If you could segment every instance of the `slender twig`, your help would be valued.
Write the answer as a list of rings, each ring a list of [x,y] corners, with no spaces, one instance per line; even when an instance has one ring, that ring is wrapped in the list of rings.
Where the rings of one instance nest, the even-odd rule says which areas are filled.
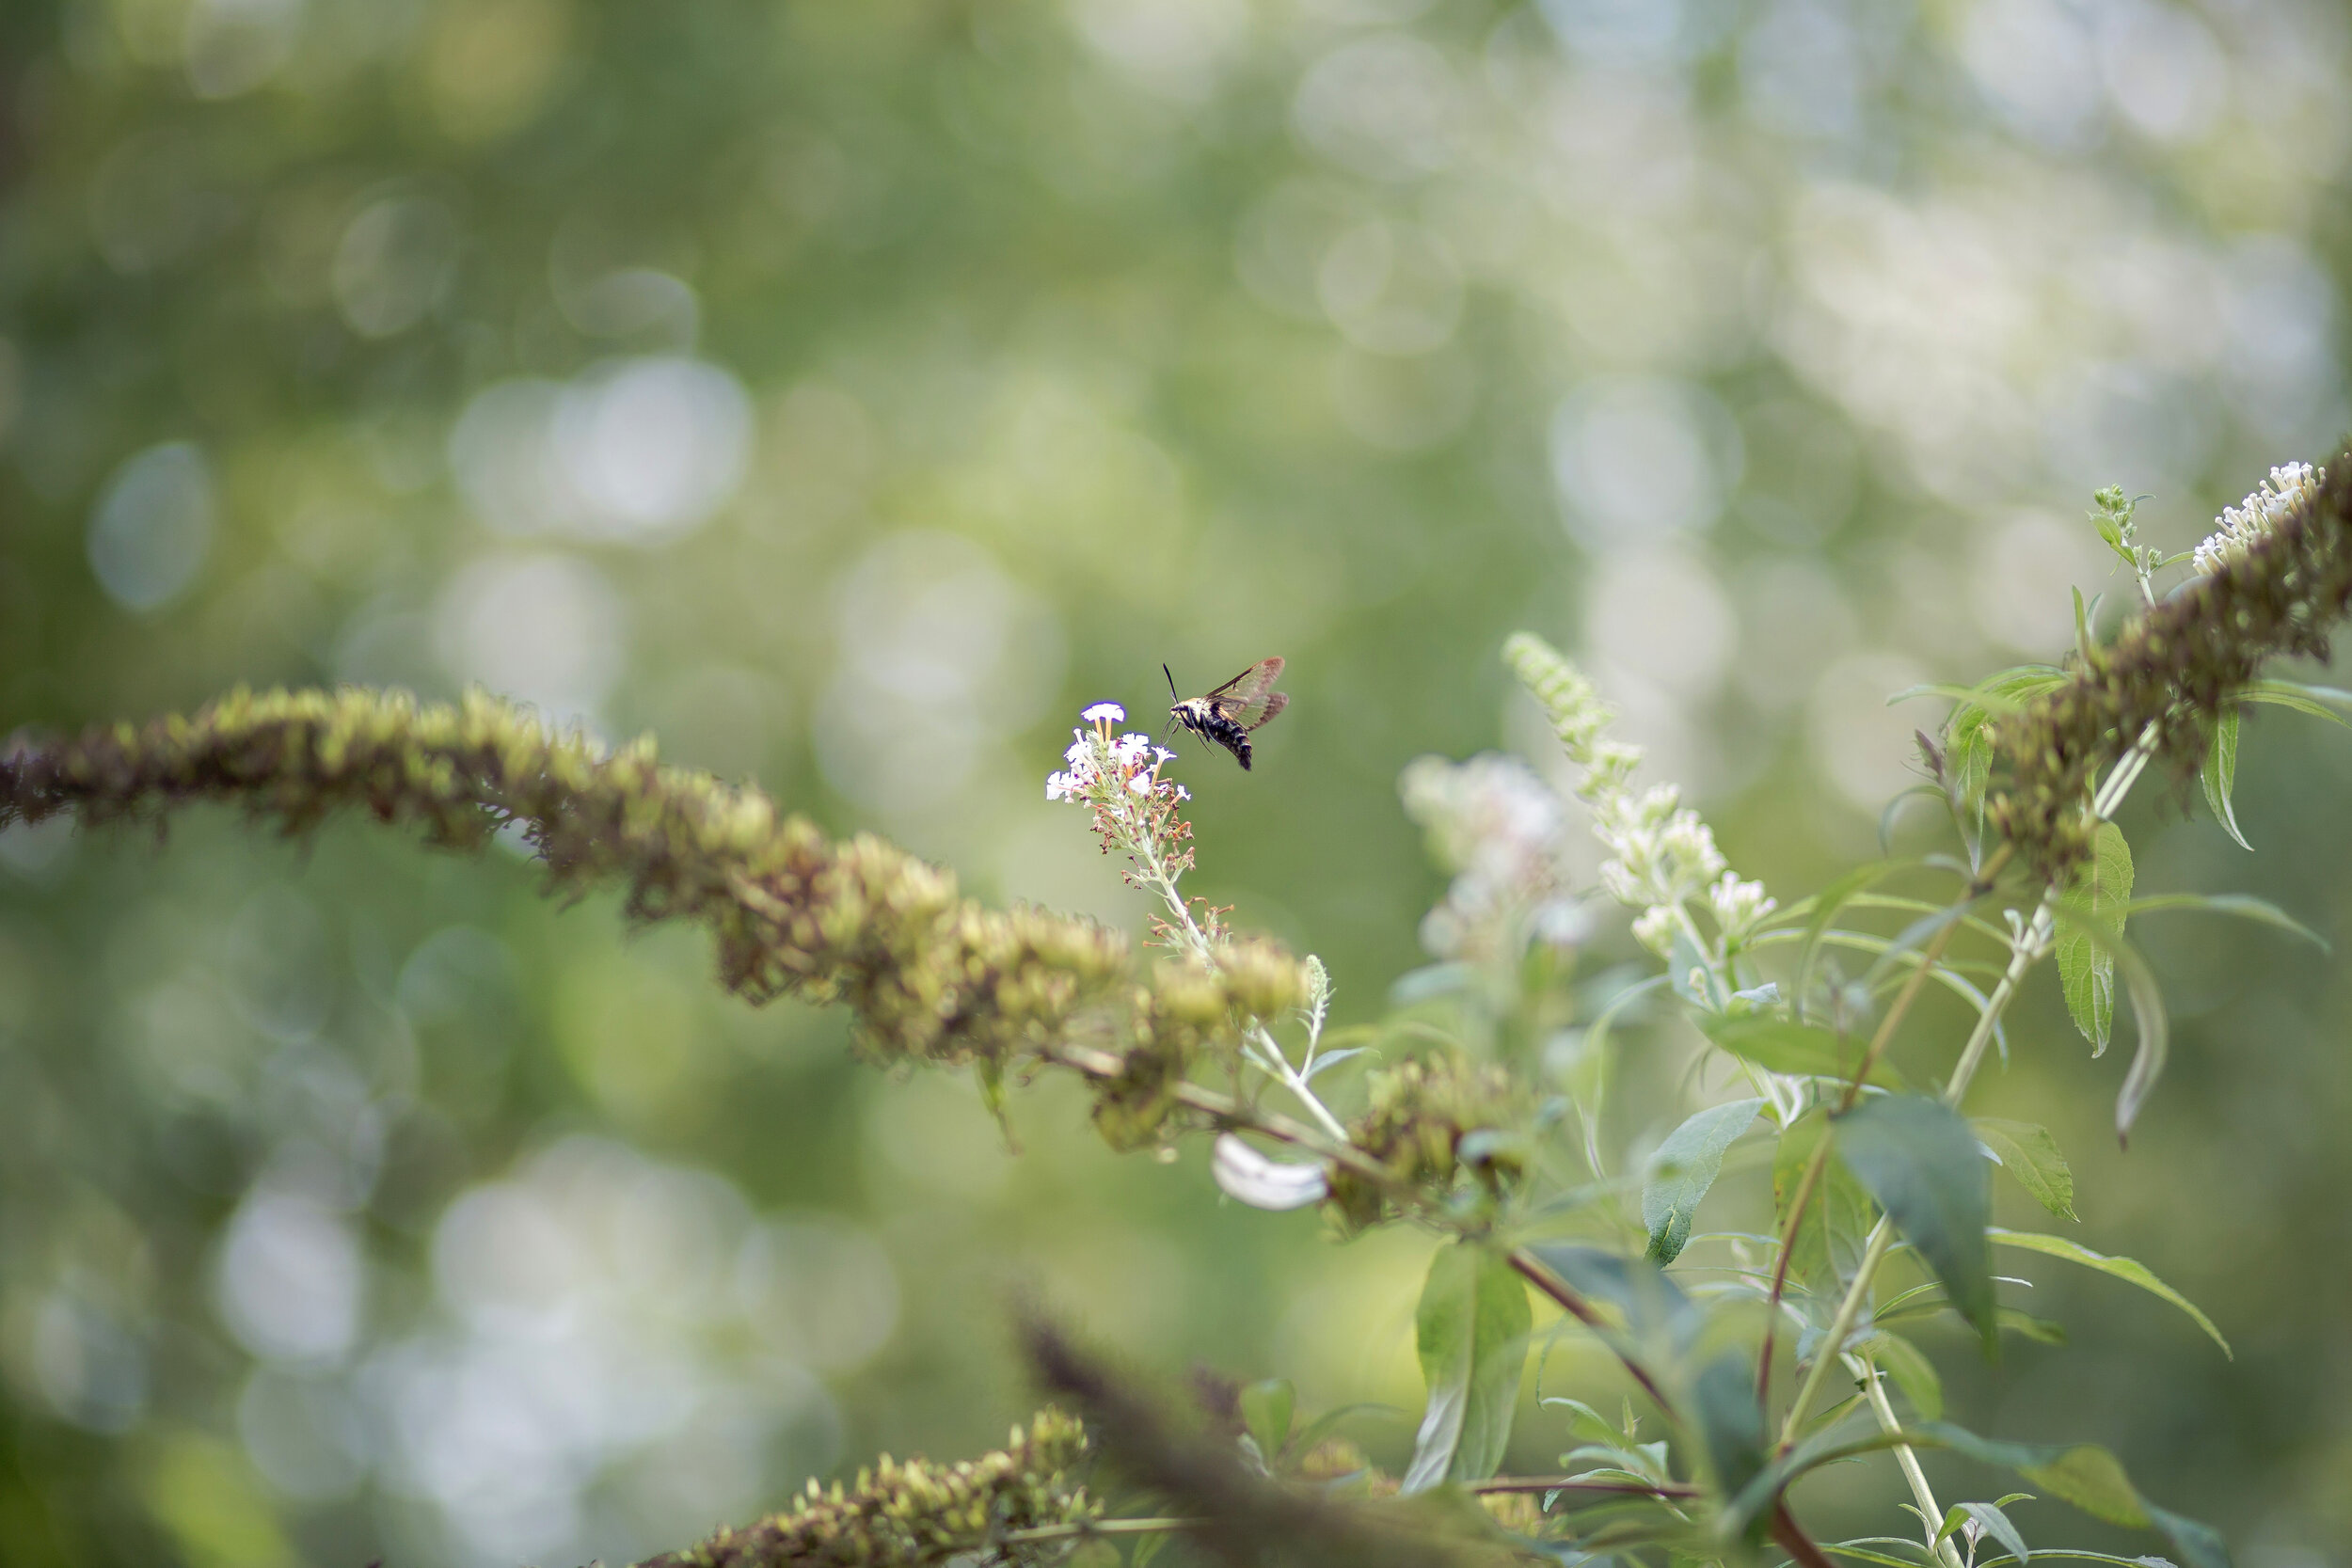
[[[1506,1259],[1514,1270],[1586,1327],[1598,1331],[1609,1328],[1607,1321],[1590,1302],[1542,1262],[1533,1252],[1523,1246],[1511,1249]],[[1613,1345],[1609,1346],[1634,1380],[1670,1418],[1674,1415],[1674,1405],[1650,1373],[1633,1357]],[[1602,1335],[1604,1344],[1610,1343],[1606,1335]]]

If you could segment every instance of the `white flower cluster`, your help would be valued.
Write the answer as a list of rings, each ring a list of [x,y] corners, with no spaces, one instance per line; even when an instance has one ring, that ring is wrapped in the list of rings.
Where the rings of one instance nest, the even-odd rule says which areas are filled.
[[[2302,462],[2273,467],[2266,481],[2234,508],[2226,508],[2217,520],[2217,530],[2193,550],[2193,568],[2200,575],[2213,574],[2243,558],[2254,544],[2268,535],[2296,506],[2309,500],[2316,492],[2325,475],[2322,469]]]
[[[1046,800],[1097,805],[1123,794],[1148,798],[1157,790],[1177,802],[1190,799],[1182,785],[1157,780],[1158,768],[1174,757],[1173,752],[1154,745],[1147,734],[1131,732],[1112,739],[1110,727],[1125,720],[1124,709],[1115,703],[1099,703],[1085,709],[1080,717],[1095,727],[1073,729],[1073,743],[1064,752],[1068,769],[1049,773],[1045,788]]]
[[[1421,932],[1425,948],[1441,958],[1508,957],[1529,932],[1564,946],[1581,938],[1583,924],[1571,895],[1574,873],[1569,855],[1568,824],[1561,801],[1532,769],[1516,758],[1487,752],[1460,765],[1434,755],[1418,758],[1403,773],[1399,786],[1408,816],[1429,832],[1434,855],[1456,875],[1444,899],[1424,919]]]
[[[1551,671],[1541,697],[1569,758],[1585,770],[1574,792],[1591,808],[1596,834],[1612,854],[1599,870],[1601,884],[1618,901],[1642,911],[1632,925],[1637,941],[1661,958],[1671,958],[1676,932],[1687,924],[1686,902],[1703,897],[1726,950],[1740,946],[1776,905],[1758,881],[1741,881],[1729,870],[1709,829],[1694,811],[1680,806],[1677,788],[1661,784],[1636,794],[1629,780],[1642,756],[1640,748],[1605,737],[1613,714],[1581,674],[1563,665]]]

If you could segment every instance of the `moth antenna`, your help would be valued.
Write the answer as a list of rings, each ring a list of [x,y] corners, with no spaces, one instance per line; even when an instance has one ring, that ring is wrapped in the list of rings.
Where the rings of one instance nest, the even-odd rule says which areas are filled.
[[[1164,674],[1168,678],[1172,699],[1181,703],[1182,699],[1174,686],[1172,674],[1164,661],[1163,667]]]

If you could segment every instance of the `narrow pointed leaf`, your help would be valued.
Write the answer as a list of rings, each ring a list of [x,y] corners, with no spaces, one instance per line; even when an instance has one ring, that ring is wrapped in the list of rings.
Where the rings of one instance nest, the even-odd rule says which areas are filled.
[[[1738,1494],[1766,1467],[1765,1419],[1756,1393],[1755,1376],[1744,1355],[1727,1351],[1712,1359],[1692,1381],[1692,1400],[1701,1435],[1718,1488],[1725,1494]]]
[[[1988,1232],[1991,1242],[2072,1261],[2132,1284],[2173,1305],[2188,1316],[2233,1360],[2233,1352],[2223,1335],[2204,1312],[2135,1259],[2102,1254],[2061,1237],[1994,1227]]]
[[[2341,689],[2272,679],[2256,681],[2237,693],[2241,701],[2283,706],[2291,710],[2342,724],[2349,722],[2333,706],[2352,705],[2352,694]]]
[[[2097,832],[2093,858],[2082,867],[2069,895],[2068,909],[2076,918],[2062,928],[2055,948],[2067,1009],[2079,1030],[2092,1044],[2094,1056],[2103,1053],[2111,1040],[2114,998],[2114,964],[2108,946],[2097,939],[2102,932],[2121,938],[2134,874],[2131,853],[2120,828],[2104,822]]]
[[[2088,1444],[2067,1446],[2017,1443],[1988,1439],[1947,1423],[1933,1422],[1908,1429],[1901,1434],[1912,1447],[1947,1449],[1986,1464],[2011,1469],[2049,1493],[2099,1518],[2116,1525],[2153,1528],[2163,1531],[2190,1568],[2231,1568],[2231,1559],[2220,1535],[2210,1527],[2150,1504],[2133,1486],[2121,1462],[2106,1449]],[[2068,1555],[2064,1550],[2038,1554],[2055,1558]]]
[[[2169,1058],[2169,1019],[2156,978],[2143,958],[2128,943],[2117,939],[2110,950],[2130,996],[2138,1037],[2133,1060],[2119,1093],[2116,1109],[2116,1125],[2120,1142],[2127,1144],[2130,1131]]]
[[[2307,940],[2325,953],[2332,950],[2325,939],[2266,900],[2245,895],[2202,895],[2186,893],[2155,895],[2131,900],[2122,912],[2127,915],[2185,910],[2225,914],[2270,925]]]
[[[1796,1075],[1850,1078],[1864,1057],[1866,1041],[1843,1038],[1828,1029],[1766,1014],[1738,1016],[1702,1015],[1696,1020],[1711,1042],[1732,1054],[1775,1072]],[[1873,1068],[1867,1082],[1893,1089],[1907,1086],[1900,1074],[1883,1059]]]
[[[1294,1386],[1287,1380],[1276,1379],[1250,1384],[1239,1391],[1238,1402],[1245,1427],[1269,1463],[1280,1452],[1290,1434],[1295,1402]]]
[[[1989,1355],[1998,1350],[1994,1294],[1986,1233],[1990,1212],[1990,1174],[1969,1124],[1943,1101],[1914,1096],[1886,1096],[1868,1100],[1834,1122],[1836,1153],[1937,1275],[1957,1309],[1979,1333]]]
[[[1754,1121],[1763,1101],[1749,1099],[1709,1107],[1692,1116],[1661,1143],[1652,1158],[1642,1198],[1644,1221],[1649,1234],[1647,1256],[1660,1264],[1671,1262],[1688,1243],[1696,1209],[1718,1176],[1725,1150]]]
[[[1524,1283],[1501,1255],[1468,1242],[1455,1242],[1438,1249],[1417,1311],[1417,1349],[1430,1397],[1403,1488],[1407,1494],[1426,1491],[1449,1481],[1481,1481],[1492,1476],[1501,1462],[1508,1440],[1533,1323]]]
[[[1943,1418],[1943,1395],[1939,1374],[1926,1354],[1907,1338],[1883,1331],[1867,1341],[1863,1351],[1875,1364],[1886,1371],[1910,1402],[1918,1418],[1928,1421]]]
[[[1869,1197],[1852,1173],[1841,1163],[1832,1159],[1818,1184],[1789,1247],[1789,1276],[1817,1293],[1838,1290],[1858,1264],[1873,1216]],[[1826,1112],[1815,1109],[1782,1131],[1775,1151],[1772,1174],[1776,1233],[1787,1234],[1789,1214],[1804,1171],[1830,1124]]]
[[[2201,769],[2201,781],[2209,809],[2234,842],[2250,852],[2251,847],[2236,823],[2232,805],[2242,712],[2234,704],[2224,707]]]
[[[1971,1124],[1979,1138],[1995,1154],[2004,1168],[2054,1215],[2072,1221],[2078,1218],[2073,1207],[2074,1181],[2069,1164],[2048,1131],[2037,1125],[2005,1119],[1978,1117]]]
[[[1964,1502],[1956,1506],[1979,1524],[1985,1532],[2006,1548],[2023,1564],[2030,1560],[2030,1552],[2021,1533],[1999,1506],[1989,1502]]]

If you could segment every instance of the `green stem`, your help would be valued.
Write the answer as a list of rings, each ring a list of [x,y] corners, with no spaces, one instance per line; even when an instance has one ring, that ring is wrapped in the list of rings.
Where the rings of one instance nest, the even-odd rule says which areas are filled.
[[[2005,1011],[2032,965],[2046,949],[2061,889],[2055,883],[2047,886],[2023,936],[2013,942],[2010,961],[1979,1016],[1941,1098],[1957,1110]],[[1859,1315],[1877,1271],[1894,1242],[1890,1222],[1882,1215],[1871,1232],[1865,1254],[1814,1363],[1784,1424],[1780,1444],[1784,1449],[1791,1444]],[[2153,752],[2157,726],[2147,726],[2095,796],[2090,810],[2093,821],[2105,821],[2117,810]]]
[[[1943,1512],[1912,1449],[1900,1446],[1894,1452],[1927,1524],[1929,1544],[1947,1568],[1965,1568],[1962,1557],[1948,1539],[1937,1544],[1932,1539],[1943,1518]],[[1885,1431],[1899,1431],[1899,1424],[1883,1388],[1879,1371],[1866,1351],[1858,1358],[1864,1386],[1872,1409]]]

